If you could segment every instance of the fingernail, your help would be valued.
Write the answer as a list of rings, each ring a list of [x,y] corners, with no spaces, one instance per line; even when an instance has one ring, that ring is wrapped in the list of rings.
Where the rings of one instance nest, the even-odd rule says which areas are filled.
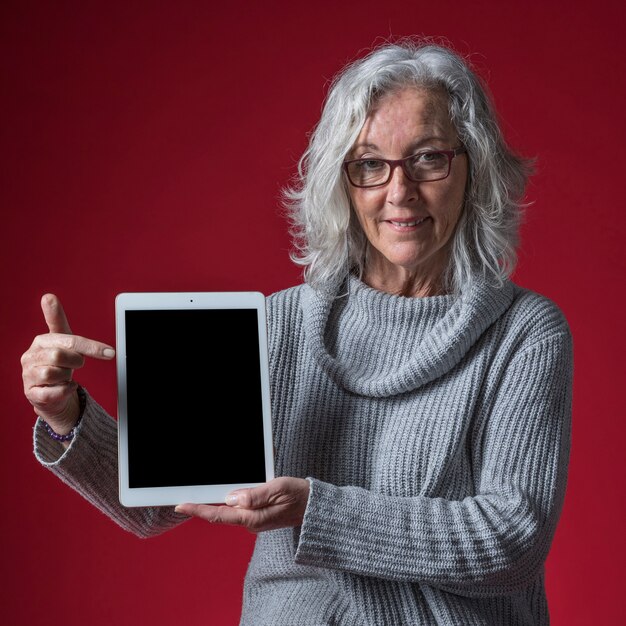
[[[107,358],[111,358],[115,356],[115,350],[114,350],[110,348],[107,348],[103,350],[103,356]]]
[[[238,496],[235,492],[234,494],[228,494],[225,499],[226,504],[229,505],[236,505],[238,501]]]
[[[174,510],[176,513],[184,513],[181,506],[177,505]]]

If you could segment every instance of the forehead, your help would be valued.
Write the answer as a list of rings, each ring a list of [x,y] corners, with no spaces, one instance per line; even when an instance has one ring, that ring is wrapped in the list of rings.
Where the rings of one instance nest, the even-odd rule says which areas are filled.
[[[451,139],[456,133],[449,116],[447,97],[443,91],[412,87],[405,87],[382,95],[371,108],[359,135],[358,142],[382,140],[403,139],[419,140],[424,133],[430,133],[443,139]]]

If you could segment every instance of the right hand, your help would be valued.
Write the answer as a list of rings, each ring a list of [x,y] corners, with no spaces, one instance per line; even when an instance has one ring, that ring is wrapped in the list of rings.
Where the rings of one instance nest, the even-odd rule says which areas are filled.
[[[60,300],[54,294],[45,294],[40,302],[49,333],[36,336],[30,348],[21,356],[22,372],[25,396],[33,406],[36,414],[44,418],[56,433],[66,434],[73,428],[79,416],[79,405],[76,382],[72,380],[74,370],[83,366],[87,357],[109,360],[115,356],[115,350],[109,345],[72,334]]]

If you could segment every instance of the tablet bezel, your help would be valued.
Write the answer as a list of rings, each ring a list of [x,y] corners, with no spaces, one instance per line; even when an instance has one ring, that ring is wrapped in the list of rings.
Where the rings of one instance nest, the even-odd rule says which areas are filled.
[[[126,310],[192,310],[215,309],[254,309],[257,313],[258,338],[265,467],[266,480],[272,480],[274,472],[267,337],[265,297],[261,292],[125,292],[117,295],[115,302],[117,379],[118,389],[118,448],[119,498],[122,505],[128,507],[174,505],[187,502],[196,503],[223,503],[226,495],[234,489],[258,486],[263,483],[249,483],[129,488],[128,426],[126,372]]]

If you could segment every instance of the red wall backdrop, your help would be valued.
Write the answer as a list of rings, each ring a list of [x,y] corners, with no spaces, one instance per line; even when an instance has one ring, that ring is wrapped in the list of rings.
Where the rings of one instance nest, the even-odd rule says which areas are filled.
[[[61,296],[75,333],[114,342],[113,296],[120,291],[253,289],[269,293],[299,282],[299,272],[288,260],[289,240],[277,200],[318,116],[328,79],[348,60],[383,37],[416,34],[444,37],[472,59],[490,85],[508,138],[523,154],[538,156],[516,281],[553,298],[564,309],[574,332],[576,352],[573,447],[569,487],[563,516],[547,566],[547,581],[553,624],[560,626],[624,624],[624,417],[624,172],[624,77],[626,73],[622,2],[581,2],[421,1],[263,2],[40,2],[4,0],[0,9],[1,122],[1,374],[3,403],[1,471],[1,623],[13,625],[154,624],[235,625],[239,616],[242,581],[254,540],[246,530],[206,526],[197,519],[157,539],[143,541],[125,533],[38,466],[30,453],[33,416],[21,392],[19,356],[45,327],[39,308],[40,294],[51,290]],[[77,376],[110,412],[116,407],[114,364],[95,362]],[[164,364],[162,384],[183,384],[170,364]]]

